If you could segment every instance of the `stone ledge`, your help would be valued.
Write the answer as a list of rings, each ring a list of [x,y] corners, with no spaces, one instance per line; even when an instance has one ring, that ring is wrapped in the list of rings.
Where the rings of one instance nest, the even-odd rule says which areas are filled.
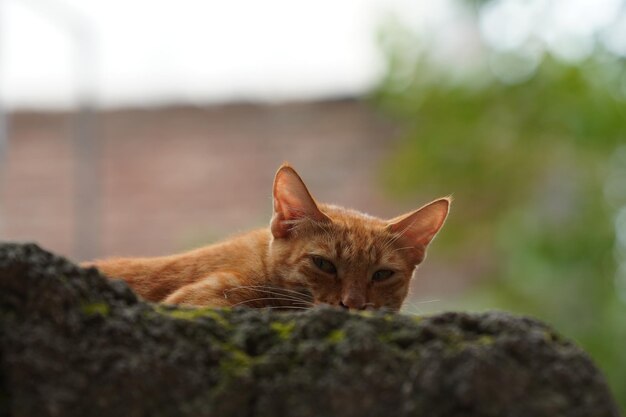
[[[341,416],[416,416],[615,417],[619,414],[602,375],[583,351],[538,321],[499,312],[480,314],[448,313],[422,318],[382,312],[357,314],[323,307],[300,313],[240,308],[229,310],[171,308],[143,302],[121,281],[108,280],[93,269],[85,270],[34,245],[2,244],[0,248],[0,416],[291,416],[306,417]]]

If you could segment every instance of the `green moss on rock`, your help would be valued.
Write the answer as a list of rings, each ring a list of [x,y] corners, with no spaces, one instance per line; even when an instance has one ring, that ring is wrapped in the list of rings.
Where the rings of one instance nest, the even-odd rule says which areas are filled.
[[[277,321],[270,324],[271,329],[275,331],[278,335],[280,339],[285,340],[289,338],[293,332],[296,324],[293,320],[292,321],[284,322]]]
[[[181,320],[196,320],[200,318],[209,318],[211,319],[221,326],[225,327],[229,327],[230,323],[225,319],[223,313],[229,310],[224,309],[220,311],[210,308],[184,308],[169,306],[165,306],[155,305],[153,310],[157,313]]]
[[[106,316],[109,314],[110,310],[109,306],[105,303],[101,302],[94,302],[92,303],[86,303],[81,306],[81,310],[84,314],[92,316],[95,315]]]
[[[225,358],[220,361],[220,369],[224,377],[232,376],[237,377],[241,376],[249,372],[254,362],[253,358],[241,349],[234,348],[231,346],[226,346],[222,345],[222,347],[226,353]]]
[[[326,338],[326,340],[332,344],[340,343],[346,339],[346,335],[344,330],[339,329],[335,329],[330,332]]]

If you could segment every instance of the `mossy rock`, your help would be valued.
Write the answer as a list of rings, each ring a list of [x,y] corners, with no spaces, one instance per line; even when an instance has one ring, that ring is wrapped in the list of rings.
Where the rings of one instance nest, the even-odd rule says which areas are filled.
[[[616,406],[599,371],[583,351],[537,320],[496,312],[481,314],[448,313],[418,318],[384,312],[361,314],[326,308],[314,309],[301,313],[239,308],[231,310],[183,309],[154,305],[140,300],[122,281],[108,280],[95,270],[82,269],[33,245],[0,244],[0,416],[260,416],[316,416],[397,416],[600,417],[619,416]]]

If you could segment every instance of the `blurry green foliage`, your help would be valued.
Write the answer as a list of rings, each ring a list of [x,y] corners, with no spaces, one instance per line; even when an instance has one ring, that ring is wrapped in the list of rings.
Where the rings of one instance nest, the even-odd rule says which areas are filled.
[[[429,196],[452,192],[455,198],[452,215],[438,243],[438,251],[444,252],[448,262],[465,262],[486,252],[490,261],[488,272],[458,305],[470,309],[499,308],[536,316],[549,322],[584,347],[604,370],[618,400],[626,409],[626,304],[616,289],[616,269],[621,250],[616,242],[615,217],[618,210],[626,205],[626,186],[622,187],[623,195],[614,192],[607,198],[606,187],[611,175],[612,157],[616,152],[626,152],[626,70],[624,59],[599,51],[592,57],[576,65],[561,62],[546,55],[531,78],[519,84],[503,84],[487,71],[458,79],[430,62],[427,54],[409,32],[396,27],[383,38],[383,48],[388,58],[388,73],[373,96],[375,103],[404,127],[400,145],[384,169],[385,183],[392,192],[401,196],[419,191]]]

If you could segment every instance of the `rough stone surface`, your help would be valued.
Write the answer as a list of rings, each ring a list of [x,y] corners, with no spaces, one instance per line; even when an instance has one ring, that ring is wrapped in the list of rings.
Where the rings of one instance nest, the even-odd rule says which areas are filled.
[[[0,416],[257,416],[262,417],[387,416],[610,417],[619,415],[602,376],[584,352],[539,321],[502,313],[471,314],[449,313],[421,318],[385,313],[354,314],[323,307],[300,313],[242,309],[224,310],[171,308],[144,303],[122,282],[107,280],[96,271],[82,269],[33,245],[0,244]]]

